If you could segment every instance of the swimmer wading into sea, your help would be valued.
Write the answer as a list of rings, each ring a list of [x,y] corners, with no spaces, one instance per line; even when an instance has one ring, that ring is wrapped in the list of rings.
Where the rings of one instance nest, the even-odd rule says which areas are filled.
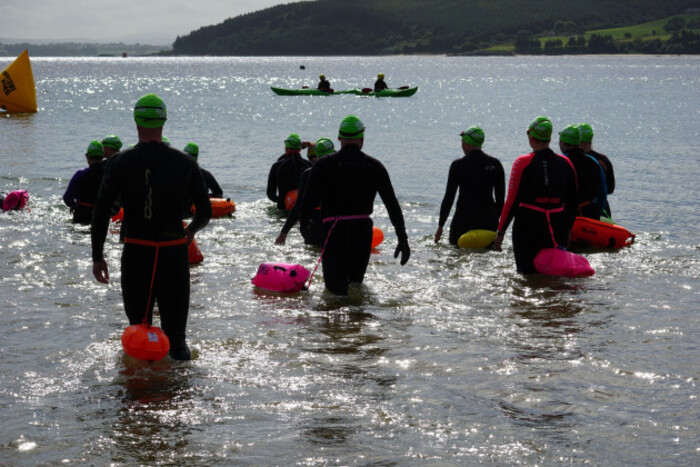
[[[170,357],[177,360],[188,360],[192,357],[185,336],[189,306],[190,282],[187,245],[194,238],[194,234],[208,223],[212,212],[201,172],[195,160],[184,153],[165,144],[162,139],[162,128],[167,118],[166,104],[156,94],[146,94],[137,101],[133,112],[139,138],[138,144],[113,156],[106,168],[94,211],[91,230],[92,244],[93,274],[98,282],[109,283],[108,267],[102,253],[110,216],[110,209],[117,196],[121,196],[124,211],[123,226],[125,241],[121,263],[121,280],[124,305],[130,324],[141,324],[145,313],[150,324],[154,305],[157,300],[161,321],[161,327],[170,340]],[[183,228],[183,214],[189,198],[195,203],[196,213],[191,223]]]

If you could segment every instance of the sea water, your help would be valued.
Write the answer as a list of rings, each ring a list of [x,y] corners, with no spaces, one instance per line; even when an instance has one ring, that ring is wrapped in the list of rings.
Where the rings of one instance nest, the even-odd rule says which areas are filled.
[[[0,465],[108,464],[247,465],[438,465],[493,464],[696,465],[700,462],[698,313],[700,265],[698,200],[700,104],[700,57],[621,57],[477,58],[458,57],[80,58],[32,58],[39,110],[35,115],[0,115],[0,191],[29,190],[31,211],[0,214]],[[73,173],[86,165],[83,156],[90,140],[117,133],[126,146],[137,141],[132,112],[134,102],[146,92],[157,92],[169,106],[165,134],[177,149],[192,141],[200,146],[199,164],[212,172],[238,209],[233,217],[213,220],[197,237],[205,262],[191,268],[192,294],[187,337],[195,358],[189,362],[140,363],[123,354],[119,338],[127,323],[121,301],[118,236],[110,234],[105,248],[112,284],[100,285],[92,278],[89,228],[73,225],[61,198]],[[508,177],[514,158],[529,151],[524,129],[537,114],[551,117],[556,132],[571,123],[588,122],[595,128],[594,148],[610,156],[618,181],[610,202],[614,221],[637,234],[633,246],[619,250],[584,252],[597,274],[585,279],[526,277],[516,274],[509,233],[502,252],[459,250],[433,240],[450,162],[461,155],[459,131],[476,124],[487,134],[483,149],[503,162]],[[371,258],[364,284],[342,299],[324,291],[320,269],[308,292],[285,296],[258,291],[249,283],[261,262],[276,261],[315,266],[320,251],[306,246],[295,228],[283,247],[273,245],[284,220],[265,196],[267,173],[290,132],[312,141],[324,136],[335,138],[340,119],[352,112],[367,124],[365,151],[386,164],[403,211],[413,254],[403,268],[393,256],[397,238],[378,197],[373,220],[385,233],[385,241]],[[337,90],[370,86],[381,71],[390,86],[419,86],[414,97],[387,99],[352,96],[280,97],[269,88],[314,86],[322,72]],[[0,57],[0,69],[13,59]]]

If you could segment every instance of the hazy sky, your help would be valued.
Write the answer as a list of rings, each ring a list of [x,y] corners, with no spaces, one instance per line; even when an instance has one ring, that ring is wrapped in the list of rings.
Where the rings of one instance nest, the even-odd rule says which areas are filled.
[[[98,41],[122,40],[126,42],[137,42],[160,45],[169,44],[179,35],[185,35],[202,26],[217,24],[228,18],[283,3],[293,3],[300,0],[20,0],[0,0],[0,14],[2,21],[0,28],[0,39],[74,39]]]

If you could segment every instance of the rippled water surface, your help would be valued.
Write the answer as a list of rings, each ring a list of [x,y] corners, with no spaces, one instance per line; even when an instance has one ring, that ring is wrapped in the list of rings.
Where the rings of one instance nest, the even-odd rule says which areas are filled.
[[[363,57],[321,58],[275,58],[33,59],[40,111],[34,115],[0,115],[0,191],[29,190],[31,212],[0,214],[0,464],[359,465],[436,465],[493,464],[696,465],[700,462],[698,317],[700,258],[698,202],[700,103],[700,59],[696,57],[523,58]],[[197,141],[202,166],[212,171],[237,206],[235,217],[215,220],[197,236],[206,261],[192,268],[192,293],[188,337],[195,358],[189,362],[140,363],[124,355],[118,340],[127,323],[121,301],[118,240],[112,235],[105,246],[113,283],[106,287],[92,280],[89,231],[72,225],[61,197],[72,174],[83,166],[87,142],[116,132],[127,145],[137,140],[131,113],[136,98],[147,92],[158,92],[169,106],[165,134],[177,148]],[[503,253],[458,250],[432,241],[450,161],[460,156],[459,131],[476,123],[486,131],[485,151],[501,159],[508,174],[514,158],[528,150],[524,131],[533,116],[550,115],[557,131],[568,124],[587,120],[595,129],[594,147],[612,158],[618,186],[610,200],[615,220],[638,235],[633,246],[616,252],[584,251],[597,274],[587,279],[525,278],[516,274],[509,235]],[[272,245],[283,221],[265,197],[266,173],[292,131],[309,140],[335,135],[341,118],[355,112],[367,125],[365,151],[386,163],[402,206],[413,251],[410,262],[402,268],[392,256],[396,240],[385,209],[378,200],[373,221],[386,232],[386,240],[372,256],[364,285],[343,300],[324,292],[319,271],[309,292],[286,296],[257,292],[249,282],[261,261],[298,262],[312,269],[320,251],[304,246],[296,229],[284,248]],[[326,73],[335,89],[369,86],[381,70],[391,85],[418,85],[420,91],[409,99],[381,99],[352,96],[279,97],[268,88],[315,85],[318,74]],[[12,58],[0,58],[2,69]]]

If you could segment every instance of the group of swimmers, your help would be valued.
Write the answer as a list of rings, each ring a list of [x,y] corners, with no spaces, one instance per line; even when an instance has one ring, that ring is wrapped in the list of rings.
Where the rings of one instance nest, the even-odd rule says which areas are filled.
[[[610,218],[610,207],[606,196],[614,191],[615,181],[613,168],[608,158],[592,149],[593,129],[589,124],[569,125],[559,133],[559,148],[562,154],[557,154],[549,148],[552,132],[552,122],[546,117],[538,117],[528,126],[527,135],[532,152],[516,159],[511,172],[508,195],[506,200],[504,170],[500,161],[482,151],[485,135],[481,127],[473,126],[460,133],[463,157],[452,162],[440,210],[438,227],[434,237],[435,244],[439,242],[458,191],[459,195],[450,227],[449,243],[456,245],[461,236],[471,230],[488,230],[497,232],[492,248],[500,251],[505,231],[514,217],[513,243],[517,270],[524,274],[535,273],[534,258],[544,248],[569,245],[570,231],[577,216],[599,220],[602,216]],[[334,149],[332,141],[324,137],[315,144],[324,148],[316,152],[317,162],[302,160],[300,153],[303,144],[297,134],[291,134],[285,141],[285,153],[272,165],[268,178],[268,196],[282,210],[291,211],[275,243],[283,245],[289,232],[298,219],[305,243],[324,247],[323,258],[337,249],[348,253],[337,263],[342,264],[358,262],[357,273],[348,270],[346,280],[326,282],[327,289],[340,294],[347,294],[347,283],[361,282],[369,252],[369,239],[359,236],[359,244],[352,235],[339,242],[340,234],[329,235],[337,220],[359,220],[372,213],[371,208],[358,201],[364,193],[356,193],[359,186],[372,197],[379,192],[388,209],[400,241],[408,249],[400,208],[393,204],[393,190],[387,174],[383,185],[373,186],[373,171],[357,175],[350,169],[366,160],[357,155],[341,158],[340,154],[350,153],[344,146],[355,146],[355,152],[372,159],[361,151],[364,129],[362,124],[362,136],[349,143],[347,137],[340,133],[341,151],[326,158]],[[298,202],[291,207],[283,202],[293,192]],[[330,265],[323,270],[334,274],[340,266]],[[321,170],[326,166],[337,167],[338,173]],[[377,173],[387,172],[381,164],[373,159],[378,164]],[[358,117],[349,116],[343,122],[349,121]]]
[[[122,150],[121,140],[113,134],[100,141],[91,141],[86,152],[88,167],[75,174],[63,198],[73,210],[74,222],[91,223],[93,274],[98,282],[109,283],[109,274],[103,251],[108,225],[116,206],[123,207],[122,231],[124,243],[121,278],[124,307],[130,324],[151,323],[154,303],[158,301],[162,327],[171,342],[170,357],[184,361],[192,357],[185,338],[190,288],[187,246],[212,216],[208,193],[221,196],[221,189],[212,175],[198,166],[198,146],[190,142],[182,152],[169,146],[162,134],[168,113],[164,102],[153,93],[141,97],[133,108],[139,143]],[[559,133],[560,156],[549,148],[553,125],[547,117],[538,117],[528,126],[527,135],[532,152],[515,159],[506,198],[503,164],[481,150],[486,137],[482,129],[473,125],[460,134],[464,156],[451,164],[434,242],[439,242],[458,190],[457,207],[450,226],[449,243],[456,244],[460,235],[471,229],[497,230],[493,248],[500,251],[505,231],[514,217],[513,244],[518,272],[534,273],[533,258],[540,249],[551,247],[554,240],[565,247],[576,215],[598,218],[609,211],[606,196],[614,187],[614,175],[609,160],[591,149],[593,131],[589,124],[569,125]],[[331,138],[323,137],[314,142],[304,141],[295,132],[284,139],[285,152],[269,169],[267,194],[279,209],[290,212],[274,243],[282,246],[298,218],[305,243],[320,246],[325,288],[336,295],[348,295],[349,285],[362,283],[369,261],[373,231],[372,213],[377,193],[382,198],[399,240],[394,255],[405,266],[411,253],[402,211],[384,164],[362,151],[366,127],[356,115],[349,115],[340,122],[336,146]],[[193,203],[196,211],[188,225],[184,221]],[[306,147],[308,160],[300,156]]]
[[[333,91],[330,83],[324,74],[319,75],[319,82],[317,86],[317,90],[332,93]],[[378,73],[377,78],[374,84],[373,88],[374,92],[378,92],[389,88],[384,79],[385,75],[382,73]]]

